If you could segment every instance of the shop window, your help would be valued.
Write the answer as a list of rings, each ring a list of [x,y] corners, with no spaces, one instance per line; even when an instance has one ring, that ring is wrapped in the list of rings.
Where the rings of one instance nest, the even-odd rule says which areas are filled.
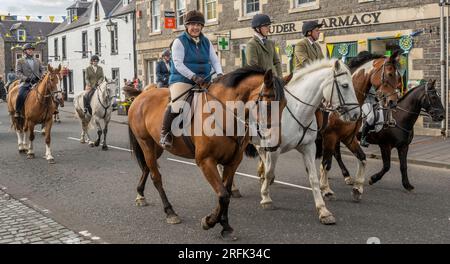
[[[351,58],[356,57],[358,53],[357,42],[347,42],[343,43],[331,43],[327,44],[327,57],[329,58],[344,59],[345,62],[348,62]]]

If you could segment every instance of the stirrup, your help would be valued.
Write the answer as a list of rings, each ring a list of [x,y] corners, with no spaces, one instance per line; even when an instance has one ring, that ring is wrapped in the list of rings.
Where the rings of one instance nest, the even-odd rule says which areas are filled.
[[[164,149],[168,149],[172,147],[173,145],[173,138],[170,132],[169,132],[162,136],[161,137],[160,144]]]
[[[370,144],[365,140],[367,139],[361,139],[360,144],[360,146],[365,147],[365,148],[369,147]]]

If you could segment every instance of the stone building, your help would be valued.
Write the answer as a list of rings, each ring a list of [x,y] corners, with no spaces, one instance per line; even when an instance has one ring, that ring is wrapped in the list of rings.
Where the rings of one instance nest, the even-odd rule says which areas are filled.
[[[389,55],[394,49],[404,49],[404,54],[401,60],[403,78],[405,89],[413,87],[424,79],[436,79],[440,84],[440,26],[439,21],[440,13],[439,0],[402,0],[396,1],[360,0],[219,0],[136,0],[137,16],[137,44],[138,76],[147,84],[155,81],[155,64],[164,48],[168,47],[175,37],[183,31],[183,14],[188,10],[198,9],[205,13],[207,21],[204,31],[215,45],[226,73],[245,64],[245,55],[246,43],[254,33],[249,24],[253,15],[261,12],[269,15],[275,22],[271,28],[271,38],[278,44],[277,49],[282,60],[283,71],[288,74],[292,69],[291,56],[294,44],[302,38],[301,29],[304,21],[316,20],[325,24],[319,42],[325,55],[349,60],[360,51],[368,50],[374,53]],[[436,135],[440,134],[440,123],[434,123],[426,118],[418,120],[416,132]],[[174,11],[177,24],[177,29],[165,29],[164,18],[165,11]],[[225,37],[219,45],[218,37]],[[219,50],[220,45],[229,50]]]
[[[48,61],[47,44],[46,35],[60,24],[59,23],[24,21],[13,20],[10,16],[6,16],[2,22],[0,19],[0,75],[6,76],[10,69],[15,67],[16,62],[23,54],[21,47],[27,43],[31,43],[35,45],[35,57],[41,60],[46,65]]]

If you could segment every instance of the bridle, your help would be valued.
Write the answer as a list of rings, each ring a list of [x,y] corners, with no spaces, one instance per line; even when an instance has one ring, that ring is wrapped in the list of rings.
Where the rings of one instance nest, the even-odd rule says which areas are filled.
[[[101,85],[98,85],[97,93],[97,97],[99,104],[103,107],[104,111],[103,119],[106,117],[107,111],[111,106],[111,100],[112,100],[114,96],[110,96],[109,93],[109,91],[108,84],[115,83],[113,82],[103,81],[106,82],[104,90],[101,89]],[[105,92],[107,93],[107,97],[103,99],[107,100],[107,106],[104,105],[100,97],[100,93],[104,94]]]

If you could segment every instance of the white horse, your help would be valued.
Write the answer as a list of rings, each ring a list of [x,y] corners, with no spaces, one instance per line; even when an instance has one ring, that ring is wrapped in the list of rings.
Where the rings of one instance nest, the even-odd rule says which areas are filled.
[[[91,103],[92,115],[84,112],[84,96],[86,92],[85,90],[74,97],[74,105],[77,115],[81,122],[82,129],[81,134],[80,143],[84,144],[87,141],[90,146],[99,146],[102,134],[103,134],[102,150],[107,150],[108,148],[106,141],[106,137],[111,116],[112,110],[112,100],[118,85],[115,80],[109,81],[105,78],[103,82],[98,86],[92,97]],[[95,142],[91,141],[87,130],[92,127],[92,123],[94,123],[97,129],[98,138]],[[100,121],[103,120],[104,123],[103,130]]]
[[[255,142],[254,143],[261,159],[258,170],[262,181],[261,192],[262,199],[260,203],[264,209],[273,209],[272,200],[269,194],[269,186],[273,181],[275,177],[274,173],[277,160],[280,155],[294,149],[303,154],[304,161],[308,175],[320,221],[324,224],[335,224],[335,219],[331,212],[327,209],[321,194],[315,162],[316,149],[315,140],[317,136],[317,125],[315,115],[316,111],[324,100],[328,109],[339,112],[346,120],[356,120],[360,115],[360,110],[352,83],[352,75],[346,66],[339,60],[324,59],[316,62],[295,73],[292,79],[286,87],[287,105],[282,114],[281,131],[281,144],[279,150],[272,152],[267,152]],[[353,188],[360,190],[364,181],[364,174],[360,170]]]

